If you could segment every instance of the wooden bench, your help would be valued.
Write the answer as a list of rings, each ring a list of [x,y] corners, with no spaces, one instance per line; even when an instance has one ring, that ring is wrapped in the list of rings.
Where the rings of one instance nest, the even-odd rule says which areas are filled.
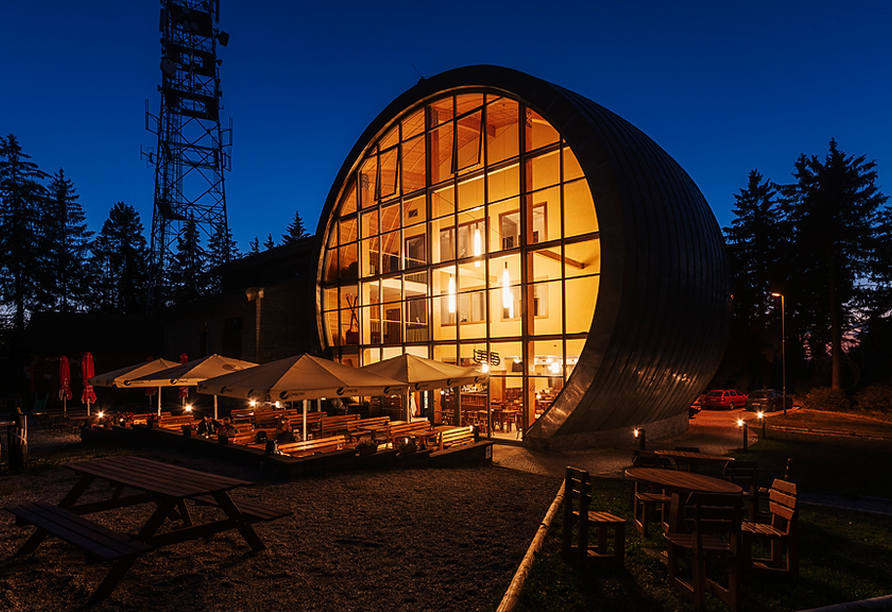
[[[16,506],[9,506],[5,509],[17,517],[17,524],[22,525],[30,524],[36,526],[36,530],[14,556],[18,556],[33,552],[48,535],[53,535],[82,549],[86,554],[88,563],[107,561],[115,561],[115,564],[90,598],[91,604],[109,596],[138,556],[144,553],[152,551],[153,547],[130,536],[114,531],[70,511],[47,503],[39,502],[27,502]]]
[[[348,425],[351,421],[358,420],[360,416],[359,414],[352,414],[350,415],[339,415],[322,417],[320,425],[320,432],[322,437],[326,437],[348,431]]]
[[[279,421],[283,416],[289,419],[289,421],[299,415],[299,411],[292,409],[281,409],[277,410],[267,410],[259,411],[254,414],[254,419],[253,424],[256,429],[271,428],[275,429]]]
[[[475,442],[474,433],[467,427],[456,427],[456,428],[443,431],[438,435],[438,446],[440,450],[456,445]]]
[[[161,419],[157,422],[157,426],[166,429],[172,429],[179,430],[182,425],[191,425],[197,422],[193,415],[186,414],[188,415],[170,416],[162,416]]]
[[[744,557],[744,568],[751,562],[753,568],[778,572],[785,572],[794,577],[798,575],[799,560],[798,543],[798,489],[795,483],[775,478],[769,490],[769,508],[771,516],[770,524],[746,520],[742,522]],[[770,550],[769,556],[757,558],[752,556],[753,539],[768,539]]]
[[[380,417],[374,417],[352,420],[347,423],[347,433],[352,437],[360,433],[360,430],[386,430],[390,423],[390,416],[382,416]]]
[[[233,500],[249,525],[257,522],[273,520],[294,514],[291,510],[285,510],[278,508],[267,506],[253,501],[234,499]],[[206,505],[218,506],[219,505],[213,496],[207,495],[194,498],[196,502]]]
[[[392,424],[386,433],[386,440],[395,447],[400,438],[411,437],[422,438],[422,443],[425,447],[429,445],[431,438],[436,444],[437,433],[432,431],[428,421],[414,421],[416,422]]]
[[[347,444],[345,435],[337,435],[328,437],[279,445],[278,450],[282,453],[297,457],[309,456],[317,453],[326,452],[342,448]]]

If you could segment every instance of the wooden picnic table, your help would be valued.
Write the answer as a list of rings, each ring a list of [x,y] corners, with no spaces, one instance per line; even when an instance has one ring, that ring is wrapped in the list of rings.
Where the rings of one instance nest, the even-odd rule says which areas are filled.
[[[253,484],[244,480],[202,472],[134,456],[119,456],[62,464],[82,476],[58,505],[76,514],[85,514],[143,503],[155,503],[156,509],[136,535],[136,539],[157,547],[205,537],[215,533],[232,529],[237,529],[254,551],[264,550],[265,546],[250,525],[249,520],[230,497],[228,492],[236,488]],[[225,519],[197,525],[193,521],[186,502],[188,500],[217,505],[226,515]],[[97,480],[107,481],[115,488],[109,500],[77,504],[80,497]],[[179,516],[183,526],[174,530],[158,533],[165,521],[172,516]],[[124,495],[127,488],[137,492]]]
[[[655,450],[654,453],[661,456],[667,457],[680,464],[688,465],[691,472],[698,472],[700,466],[712,464],[723,464],[734,459],[724,456],[711,454],[691,451],[675,450]]]
[[[625,474],[628,478],[653,485],[668,490],[671,494],[671,498],[668,525],[677,532],[685,532],[684,520],[682,506],[688,495],[694,492],[736,494],[742,495],[742,487],[732,482],[694,472],[689,472],[671,469],[647,467],[634,467],[626,469]]]
[[[80,548],[86,553],[88,561],[114,561],[114,566],[89,600],[95,602],[109,595],[138,556],[159,547],[209,536],[215,533],[232,529],[238,530],[254,552],[266,548],[251,526],[255,522],[280,518],[292,513],[252,502],[234,501],[229,496],[229,490],[253,484],[244,480],[202,472],[138,457],[122,456],[67,463],[62,465],[81,476],[58,505],[41,502],[27,502],[5,508],[17,517],[17,524],[33,525],[37,528],[17,552],[16,556],[32,552],[51,534]],[[134,536],[113,530],[85,518],[84,514],[128,507],[144,503],[155,504],[155,510]],[[219,507],[225,515],[224,519],[195,524],[186,501]],[[112,484],[111,496],[104,500],[78,503],[83,495],[98,480]],[[162,532],[158,532],[168,519],[181,522],[180,526]]]

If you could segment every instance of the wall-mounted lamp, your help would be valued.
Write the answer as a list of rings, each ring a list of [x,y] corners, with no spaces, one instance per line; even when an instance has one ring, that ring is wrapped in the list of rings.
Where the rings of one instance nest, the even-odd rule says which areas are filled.
[[[639,443],[639,450],[644,451],[646,450],[646,434],[644,428],[636,428],[633,432],[635,438],[637,438]]]

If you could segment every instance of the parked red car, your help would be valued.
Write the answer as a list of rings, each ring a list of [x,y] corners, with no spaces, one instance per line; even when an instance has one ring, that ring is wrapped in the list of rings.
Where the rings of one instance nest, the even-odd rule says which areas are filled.
[[[732,389],[717,389],[707,391],[701,398],[700,402],[703,409],[726,409],[731,410],[744,407],[747,399],[747,395],[739,391]]]

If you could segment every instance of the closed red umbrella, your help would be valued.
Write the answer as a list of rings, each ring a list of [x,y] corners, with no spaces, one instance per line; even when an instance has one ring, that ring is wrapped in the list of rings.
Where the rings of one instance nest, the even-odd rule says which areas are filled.
[[[73,398],[73,395],[70,386],[70,366],[67,356],[61,356],[60,361],[59,381],[60,379],[59,399],[63,401],[63,414],[67,417],[67,401]]]
[[[92,386],[89,381],[95,374],[92,353],[86,352],[83,357],[81,366],[82,368],[83,382],[84,386],[81,399],[87,406],[87,415],[90,416],[90,404],[96,402],[97,398]]]

